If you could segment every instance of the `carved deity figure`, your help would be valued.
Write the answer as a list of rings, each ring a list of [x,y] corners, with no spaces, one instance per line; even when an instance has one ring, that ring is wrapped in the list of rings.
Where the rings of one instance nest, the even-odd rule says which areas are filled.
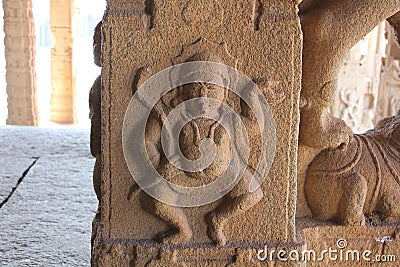
[[[210,165],[200,171],[191,172],[178,169],[168,160],[162,149],[161,140],[161,131],[166,115],[159,107],[152,110],[146,126],[146,147],[152,163],[156,168],[159,174],[172,183],[183,186],[189,186],[206,184],[216,179],[226,172],[229,164],[232,164],[232,152],[234,148],[228,133],[220,121],[224,115],[220,110],[222,103],[227,103],[229,97],[228,90],[218,85],[198,82],[184,85],[177,89],[176,99],[182,103],[191,99],[201,99],[188,104],[186,109],[191,109],[205,115],[189,120],[183,127],[179,134],[179,148],[186,159],[194,161],[201,157],[200,146],[201,141],[208,138],[215,144],[215,157]],[[248,167],[239,181],[229,193],[223,197],[221,204],[214,210],[208,213],[205,217],[207,225],[207,235],[217,245],[226,245],[227,239],[224,233],[224,228],[227,222],[238,215],[243,213],[252,207],[262,199],[263,195],[261,187],[252,192],[249,191],[252,174]],[[166,204],[152,197],[151,202],[153,213],[169,225],[170,229],[157,235],[156,239],[165,243],[179,243],[189,241],[192,236],[192,231],[185,213],[182,208]],[[258,125],[247,106],[243,105],[241,115],[243,123],[248,131],[250,138],[260,132],[253,129],[253,125]],[[216,57],[203,54],[190,57],[187,61],[221,61]],[[159,192],[173,199],[175,195],[172,188],[170,192]]]
[[[354,135],[348,146],[332,150],[323,150],[311,163],[307,172],[305,190],[308,203],[314,217],[324,220],[335,220],[344,225],[365,225],[364,213],[379,212],[387,222],[395,222],[400,220],[400,110],[397,115],[381,120],[374,129],[359,135]]]

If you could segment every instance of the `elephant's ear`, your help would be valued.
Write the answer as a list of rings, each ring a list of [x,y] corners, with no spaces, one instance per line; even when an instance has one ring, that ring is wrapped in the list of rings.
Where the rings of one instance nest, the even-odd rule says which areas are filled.
[[[395,131],[397,133],[400,127],[400,110],[397,114],[397,115],[389,117],[382,119],[376,124],[375,128],[367,132],[368,133],[374,135],[376,138],[381,139],[385,139],[390,140],[393,136]]]
[[[397,44],[398,44],[400,48],[400,12],[397,12],[396,14],[388,18],[387,20],[392,27],[397,40]]]
[[[321,0],[299,0],[296,2],[300,2],[299,5],[299,14],[301,15],[308,12],[316,7],[320,4]]]

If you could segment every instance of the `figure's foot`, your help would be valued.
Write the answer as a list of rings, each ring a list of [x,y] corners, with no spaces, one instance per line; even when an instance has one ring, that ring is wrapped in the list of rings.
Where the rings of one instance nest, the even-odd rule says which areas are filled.
[[[383,220],[387,223],[393,223],[400,222],[400,191],[396,189],[392,189],[387,192],[386,193],[383,197],[380,204],[380,209],[382,213]]]
[[[223,223],[218,220],[215,212],[210,212],[205,216],[205,220],[207,224],[207,234],[209,237],[216,245],[221,246],[225,246],[227,241],[226,237],[223,232]]]
[[[349,216],[345,218],[344,219],[342,222],[343,225],[346,226],[365,226],[365,218],[364,214],[358,214],[360,215]]]
[[[155,239],[160,242],[166,244],[175,244],[189,242],[192,237],[192,230],[188,229],[184,231],[175,229],[172,229],[165,231],[158,234],[157,235]]]

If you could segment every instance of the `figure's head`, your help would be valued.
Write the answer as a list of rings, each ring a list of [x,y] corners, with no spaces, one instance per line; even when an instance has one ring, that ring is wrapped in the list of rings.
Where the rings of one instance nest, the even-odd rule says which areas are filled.
[[[215,84],[200,82],[188,84],[182,86],[181,91],[181,95],[184,101],[191,99],[198,98],[202,98],[197,101],[193,102],[189,108],[197,111],[201,111],[202,114],[215,114],[221,106],[225,99],[227,95],[228,90],[221,86]],[[218,63],[222,63],[221,59],[216,56],[202,53],[203,54],[196,54],[187,59],[186,62],[201,61],[209,61]],[[209,101],[208,99],[218,100],[216,101]],[[223,77],[221,77],[221,81],[224,82]]]
[[[199,82],[195,83],[184,85],[182,94],[185,101],[191,99],[200,98],[199,100],[192,103],[189,108],[197,111],[201,111],[202,114],[206,114],[213,113],[217,112],[222,103],[225,99],[226,89],[217,85],[213,84]],[[218,100],[216,101],[210,101],[209,99]]]
[[[101,42],[102,44],[101,32],[102,22],[100,21],[96,26],[94,31],[93,42],[93,50],[94,62],[97,66],[101,67]]]

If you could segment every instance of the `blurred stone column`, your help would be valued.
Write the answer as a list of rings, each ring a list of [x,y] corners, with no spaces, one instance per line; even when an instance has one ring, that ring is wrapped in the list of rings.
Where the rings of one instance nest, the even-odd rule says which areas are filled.
[[[73,20],[75,8],[74,7],[74,0],[50,0],[50,25],[52,37],[51,62],[51,115],[50,120],[59,123],[76,123],[75,100],[76,93],[75,88],[75,73],[73,59]]]
[[[395,115],[400,108],[400,47],[395,38],[394,33],[391,29],[389,25],[387,25],[386,32],[386,36],[388,43],[386,47],[386,56],[383,60],[383,65],[381,75],[381,79],[379,89],[379,93],[377,107],[377,112],[375,120],[377,122],[381,119],[387,117]]]
[[[36,95],[35,51],[35,38],[34,21],[32,11],[32,4],[31,0],[3,0],[5,41],[6,75],[8,102],[8,113],[7,124],[16,125],[36,126],[38,123],[38,113]]]

